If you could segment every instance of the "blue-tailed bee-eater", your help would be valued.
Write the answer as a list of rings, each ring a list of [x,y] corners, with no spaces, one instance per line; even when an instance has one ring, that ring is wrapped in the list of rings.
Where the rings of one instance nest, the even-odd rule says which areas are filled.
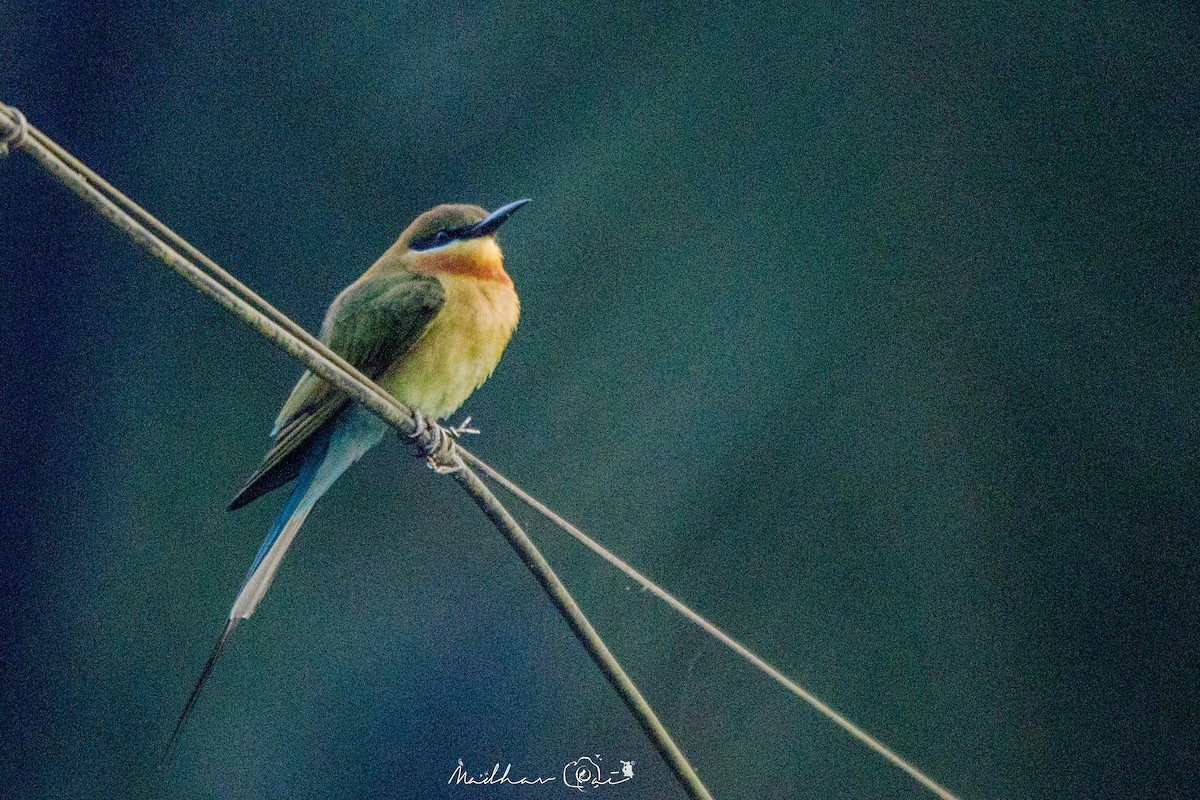
[[[519,320],[519,301],[495,236],[496,229],[530,200],[512,202],[490,213],[477,205],[442,204],[418,216],[364,274],[338,295],[327,311],[319,336],[323,342],[398,400],[435,422],[450,415],[492,374]],[[283,557],[312,508],[344,471],[381,440],[389,426],[341,391],[310,372],[304,372],[280,411],[271,433],[271,445],[261,464],[228,506],[232,511],[289,482],[294,486],[250,566],[221,633],[187,701],[164,752],[165,761],[216,662],[238,622],[251,616],[271,583]]]

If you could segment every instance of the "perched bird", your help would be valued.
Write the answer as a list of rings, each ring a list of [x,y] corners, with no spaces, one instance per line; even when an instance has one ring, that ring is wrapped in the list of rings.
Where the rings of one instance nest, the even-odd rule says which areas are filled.
[[[492,373],[519,319],[519,303],[494,232],[529,199],[512,202],[490,213],[475,205],[442,204],[420,215],[361,277],[339,294],[326,313],[319,338],[394,397],[432,421],[451,415]],[[183,709],[162,757],[167,761],[204,684],[237,624],[251,615],[266,592],[283,557],[312,508],[344,471],[381,440],[389,426],[333,386],[306,370],[280,410],[271,433],[271,445],[261,464],[228,506],[232,511],[291,481],[293,488],[249,568],[223,629]]]

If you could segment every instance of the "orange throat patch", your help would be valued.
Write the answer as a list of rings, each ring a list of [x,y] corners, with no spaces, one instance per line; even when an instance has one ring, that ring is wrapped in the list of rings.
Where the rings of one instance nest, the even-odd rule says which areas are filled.
[[[511,284],[511,280],[503,268],[503,255],[495,239],[489,236],[480,238],[455,242],[443,248],[419,253],[411,260],[411,266],[414,271],[430,275],[454,275]]]

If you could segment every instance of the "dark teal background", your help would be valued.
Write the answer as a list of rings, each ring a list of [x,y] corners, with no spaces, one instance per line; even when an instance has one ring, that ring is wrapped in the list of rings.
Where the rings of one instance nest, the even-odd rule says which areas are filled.
[[[864,4],[604,7],[579,4],[0,2],[0,100],[23,108],[30,120],[308,328],[418,212],[438,202],[536,199],[501,234],[525,314],[496,375],[465,407],[480,427],[476,451],[964,798],[1185,798],[1198,783],[1198,549],[1200,33],[1196,11],[1167,4],[950,4],[905,11]],[[351,472],[314,512],[257,615],[238,632],[169,768],[157,758],[280,497],[228,515],[223,507],[260,457],[271,420],[299,371],[295,363],[134,247],[20,153],[0,163],[4,465],[0,741],[0,792],[23,798],[570,798],[571,790],[447,787],[458,757],[480,770],[511,761],[519,774],[551,774],[581,754],[636,761],[634,782],[591,793],[596,798],[678,798],[682,792],[512,552],[464,495],[389,440]],[[718,798],[926,798],[930,794],[557,532],[516,508]]]

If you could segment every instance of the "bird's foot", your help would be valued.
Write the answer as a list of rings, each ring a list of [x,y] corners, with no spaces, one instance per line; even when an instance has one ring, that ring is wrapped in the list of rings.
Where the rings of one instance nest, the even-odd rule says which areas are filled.
[[[418,444],[418,450],[429,468],[439,474],[450,474],[463,469],[463,464],[454,451],[454,438],[468,431],[463,429],[469,422],[469,418],[460,426],[448,429],[444,428],[435,421],[428,421],[420,411],[413,408],[414,432],[407,435],[409,439],[421,440]]]
[[[425,419],[425,415],[418,409],[413,408],[413,432],[408,434],[408,439],[420,439],[429,438],[436,442],[440,437],[439,432],[440,427],[437,422],[430,423]],[[424,451],[436,449],[436,446],[432,447],[428,447],[424,442],[419,445],[422,455],[429,455]]]
[[[418,440],[428,436],[433,439],[437,439],[439,435],[435,432],[440,428],[435,421],[432,425],[425,418],[423,414],[418,409],[414,408],[412,410],[414,429],[412,433],[407,434],[407,438],[414,440]],[[426,448],[423,444],[420,446],[423,452]]]
[[[418,449],[421,456],[429,458],[444,448],[448,431],[435,421],[427,420],[419,409],[413,408],[413,415],[414,429],[413,433],[407,435],[408,439],[419,440]]]

